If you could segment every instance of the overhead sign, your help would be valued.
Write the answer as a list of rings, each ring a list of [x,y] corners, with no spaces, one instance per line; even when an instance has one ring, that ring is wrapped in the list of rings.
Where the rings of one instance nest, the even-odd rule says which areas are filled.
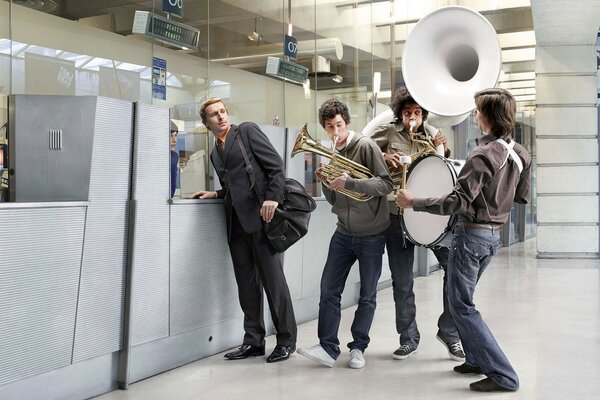
[[[288,61],[282,60],[281,58],[269,56],[267,60],[266,74],[297,83],[302,84],[306,81],[309,71],[307,67]]]
[[[287,35],[285,35],[284,48],[284,55],[289,57],[292,61],[297,59],[297,39],[291,36]]]
[[[179,16],[179,17],[183,17],[183,0],[162,0],[162,11]]]
[[[144,11],[136,10],[133,23],[132,33],[142,34],[156,39],[163,42],[177,46],[183,49],[198,49],[199,39],[199,30],[193,27]]]

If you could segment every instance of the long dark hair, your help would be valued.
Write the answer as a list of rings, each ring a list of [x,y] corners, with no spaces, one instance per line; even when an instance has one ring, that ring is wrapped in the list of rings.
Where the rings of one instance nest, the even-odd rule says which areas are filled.
[[[476,107],[478,112],[483,114],[483,118],[491,133],[497,138],[505,139],[511,136],[515,126],[516,108],[516,102],[513,96],[507,90],[498,88],[492,88],[479,91],[474,96]]]

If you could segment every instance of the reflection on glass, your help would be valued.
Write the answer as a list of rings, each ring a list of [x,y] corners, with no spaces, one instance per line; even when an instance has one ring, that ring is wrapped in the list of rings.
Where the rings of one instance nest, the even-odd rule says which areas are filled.
[[[0,203],[8,201],[8,170],[6,167],[8,163],[8,151],[7,128],[7,123],[5,122],[0,127]],[[2,115],[0,121],[5,121],[6,119],[6,112],[2,112]]]
[[[175,105],[171,110],[172,121],[178,128],[178,133],[176,137],[176,141],[171,141],[171,150],[176,153],[172,155],[171,161],[177,157],[178,176],[173,197],[185,198],[198,191],[210,189],[208,173],[209,136],[207,130],[201,122],[199,111],[200,103],[195,102]]]

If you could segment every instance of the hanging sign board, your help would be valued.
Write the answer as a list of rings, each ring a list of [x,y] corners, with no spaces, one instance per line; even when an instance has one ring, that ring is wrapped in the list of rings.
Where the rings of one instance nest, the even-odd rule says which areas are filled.
[[[180,17],[183,17],[183,0],[162,0],[162,11],[163,11],[170,14],[176,15]]]
[[[297,58],[297,39],[291,36],[285,35],[284,48],[284,55],[289,57],[289,59],[294,60],[298,59]]]

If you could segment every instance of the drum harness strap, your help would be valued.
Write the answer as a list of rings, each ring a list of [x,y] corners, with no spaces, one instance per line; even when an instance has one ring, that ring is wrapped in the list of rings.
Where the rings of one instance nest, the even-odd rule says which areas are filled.
[[[513,159],[513,161],[517,164],[520,174],[523,170],[523,164],[520,158],[517,154],[514,149],[515,142],[513,139],[509,145],[505,140],[501,139],[497,139],[496,142],[498,142],[504,146],[507,149],[508,153],[504,161],[500,167],[499,169],[502,169],[506,164],[509,157]]]

